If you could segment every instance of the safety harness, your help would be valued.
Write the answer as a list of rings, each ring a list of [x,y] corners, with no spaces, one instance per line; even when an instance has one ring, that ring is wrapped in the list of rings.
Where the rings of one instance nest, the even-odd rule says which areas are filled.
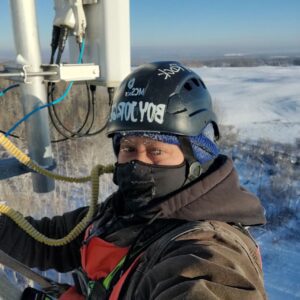
[[[151,225],[153,223],[148,223],[137,236],[128,251],[119,261],[110,273],[105,278],[101,278],[97,280],[91,280],[85,271],[81,268],[74,272],[74,280],[77,291],[85,297],[85,299],[92,300],[100,300],[108,299],[113,300],[118,299],[123,286],[131,272],[134,268],[148,247],[164,235],[167,234],[184,223],[184,221],[177,220],[169,223],[162,227],[159,231],[153,232]],[[142,238],[147,230],[152,234],[148,237],[149,232],[146,235],[146,239]],[[98,237],[92,237],[94,238],[89,240],[87,236],[88,243],[93,242],[93,239],[99,239]]]

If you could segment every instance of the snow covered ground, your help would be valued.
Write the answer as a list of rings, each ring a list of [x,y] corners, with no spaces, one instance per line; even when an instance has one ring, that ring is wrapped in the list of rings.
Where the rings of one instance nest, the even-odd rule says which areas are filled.
[[[261,248],[264,267],[265,283],[269,298],[272,300],[279,300],[286,299],[293,300],[300,299],[300,272],[299,268],[300,264],[300,251],[299,232],[297,239],[292,239],[286,238],[287,232],[296,226],[300,227],[299,221],[291,220],[286,227],[281,227],[274,231],[266,231],[257,235],[257,240]]]
[[[270,67],[263,66],[250,68],[200,68],[194,69],[202,78],[211,93],[221,125],[231,129],[232,136],[223,138],[223,151],[233,158],[240,176],[241,184],[260,197],[265,207],[269,224],[253,231],[261,250],[263,261],[266,288],[270,300],[292,299],[300,299],[300,167],[299,143],[300,133],[300,67]],[[86,175],[95,161],[99,161],[99,144],[93,141],[93,145],[83,146],[74,141],[54,147],[59,172],[66,174]],[[57,184],[55,195],[31,195],[30,190],[27,194],[39,209],[41,215],[52,215],[56,213],[56,208],[73,209],[84,204],[89,197],[89,188],[66,185],[67,187]],[[0,192],[4,195],[13,195],[19,199],[19,203],[26,203],[22,192],[14,188],[20,184],[20,179],[12,179],[6,182],[0,182]],[[103,176],[101,187],[102,199],[115,188],[112,184],[110,176]],[[10,278],[21,286],[25,285],[24,280],[6,270]],[[61,276],[48,271],[47,275],[56,280]],[[24,187],[30,185],[30,176],[22,182]],[[77,161],[81,162],[80,167],[76,166]]]
[[[262,139],[270,139],[273,141],[283,143],[294,143],[296,138],[300,138],[300,67],[278,67],[260,66],[262,67],[244,68],[202,68],[194,69],[202,78],[210,91],[217,110],[220,116],[220,122],[225,125],[232,125],[239,130],[239,135],[241,138]]]

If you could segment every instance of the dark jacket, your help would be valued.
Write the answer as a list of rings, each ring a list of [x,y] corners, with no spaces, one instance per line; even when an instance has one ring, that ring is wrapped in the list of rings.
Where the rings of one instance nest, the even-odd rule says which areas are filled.
[[[167,247],[154,263],[150,261],[160,244],[165,242],[166,234],[161,237],[149,247],[141,258],[137,267],[131,274],[122,291],[123,299],[265,299],[260,259],[254,241],[239,229],[240,225],[247,226],[256,225],[265,223],[264,211],[258,199],[253,195],[240,187],[237,174],[230,159],[220,156],[204,177],[192,183],[185,188],[152,207],[143,216],[135,217],[122,216],[115,206],[119,201],[118,193],[109,198],[103,205],[99,206],[98,216],[94,224],[102,228],[101,237],[120,246],[130,246],[141,231],[145,226],[148,217],[160,211],[160,217],[153,226],[158,226],[180,220],[184,223],[198,221],[197,230],[185,234],[172,241],[167,241]],[[82,235],[65,247],[48,247],[35,241],[24,233],[9,219],[3,216],[0,219],[0,248],[12,256],[31,267],[36,267],[42,270],[53,268],[61,272],[69,271],[80,266],[80,254],[79,250],[83,239]],[[66,235],[74,226],[85,215],[87,208],[81,208],[74,211],[52,219],[44,218],[38,221],[31,218],[27,218],[37,229],[47,236],[57,238]]]

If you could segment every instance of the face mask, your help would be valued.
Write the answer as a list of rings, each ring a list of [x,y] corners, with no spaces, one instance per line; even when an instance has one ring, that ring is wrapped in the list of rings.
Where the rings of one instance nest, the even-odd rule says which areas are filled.
[[[132,213],[144,209],[150,205],[153,199],[161,198],[177,190],[184,185],[186,178],[186,163],[184,162],[178,166],[161,166],[148,164],[135,160],[128,163],[120,164],[117,163],[114,174],[114,183],[119,186],[118,192],[121,196],[122,203],[118,203],[122,208],[123,213]]]

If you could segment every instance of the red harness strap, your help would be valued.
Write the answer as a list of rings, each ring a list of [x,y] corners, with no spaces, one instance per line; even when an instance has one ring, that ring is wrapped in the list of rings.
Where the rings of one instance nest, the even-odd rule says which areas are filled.
[[[113,288],[113,289],[109,297],[109,300],[116,300],[119,298],[123,285],[133,269],[135,268],[139,260],[143,253],[141,253],[132,263],[130,266],[121,277]],[[83,295],[78,294],[78,293],[75,288],[76,287],[72,287],[66,291],[59,299],[60,300],[83,300],[85,299]]]
[[[95,281],[103,279],[114,269],[119,262],[127,253],[129,248],[127,247],[119,247],[102,239],[98,237],[93,237],[88,243],[82,246],[81,250],[81,261],[82,267],[85,272],[90,279]],[[83,300],[84,296],[78,294],[75,288],[73,286],[58,299],[63,300]],[[118,289],[114,292],[114,288],[113,293],[119,295],[122,286],[131,269],[133,268],[137,261],[137,258],[133,263],[120,279],[121,283],[118,282],[115,289],[118,285]],[[86,232],[86,238],[89,231],[88,229]],[[116,297],[111,299],[117,299]]]
[[[141,253],[133,262],[123,275],[121,277],[117,283],[114,287],[111,294],[109,298],[109,300],[116,300],[118,299],[123,285],[128,276],[132,270],[133,269],[134,269],[143,253]]]
[[[95,237],[90,240],[88,244],[83,246],[81,249],[81,263],[83,269],[91,280],[98,280],[105,277],[112,271],[122,258],[126,255],[128,251],[128,247],[119,247],[111,243],[107,242],[102,239]]]
[[[68,290],[59,297],[59,300],[85,300],[85,298],[84,296],[79,294],[76,289],[75,287],[70,287]]]

